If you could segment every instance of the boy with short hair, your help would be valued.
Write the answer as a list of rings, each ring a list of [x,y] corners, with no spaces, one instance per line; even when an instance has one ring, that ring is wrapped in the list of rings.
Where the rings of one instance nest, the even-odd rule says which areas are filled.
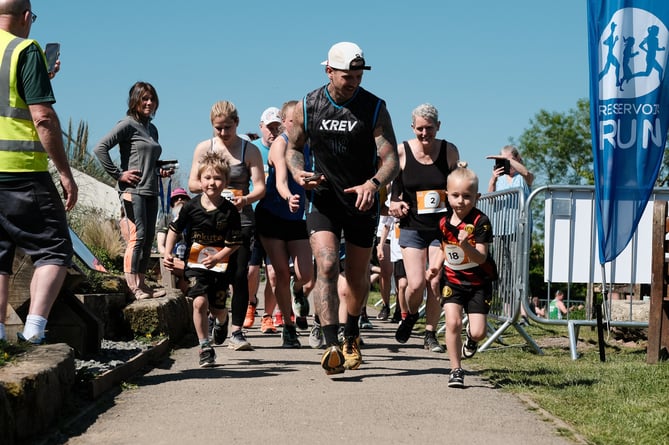
[[[440,228],[443,236],[442,243],[442,254],[445,258],[441,303],[445,312],[446,326],[445,339],[451,365],[451,372],[448,387],[464,388],[464,372],[461,366],[461,357],[470,358],[476,353],[479,341],[486,337],[486,316],[489,311],[492,293],[492,280],[496,278],[496,268],[487,248],[493,239],[493,234],[489,218],[475,207],[480,194],[478,190],[478,178],[473,171],[464,167],[459,167],[448,175],[447,190],[449,209],[440,221]],[[469,321],[466,344],[462,343],[462,309],[468,314]]]
[[[184,204],[177,218],[170,223],[166,241],[164,265],[171,270],[174,266],[173,248],[179,234],[186,230],[186,241],[188,248],[185,275],[191,284],[187,295],[193,299],[193,320],[200,344],[199,357],[199,367],[210,367],[215,365],[216,354],[209,341],[208,324],[208,310],[218,321],[225,316],[227,290],[232,279],[227,270],[228,259],[242,243],[241,230],[241,219],[235,206],[221,195],[228,183],[230,169],[226,160],[218,153],[212,152],[204,154],[197,169],[202,193]]]

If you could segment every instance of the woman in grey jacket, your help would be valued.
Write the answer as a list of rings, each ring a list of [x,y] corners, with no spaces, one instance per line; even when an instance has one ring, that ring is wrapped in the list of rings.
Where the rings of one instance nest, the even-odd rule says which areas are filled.
[[[124,257],[124,273],[129,288],[137,299],[141,299],[161,296],[165,294],[165,290],[153,290],[144,283],[154,237],[159,203],[159,178],[170,176],[175,171],[162,169],[156,165],[163,150],[158,141],[158,130],[151,122],[159,105],[157,93],[151,84],[144,82],[136,82],[129,91],[127,116],[117,123],[115,127],[97,143],[93,150],[107,173],[118,181],[118,188],[125,215],[123,231],[126,235],[127,245]],[[120,151],[120,166],[115,165],[108,152],[117,145]]]

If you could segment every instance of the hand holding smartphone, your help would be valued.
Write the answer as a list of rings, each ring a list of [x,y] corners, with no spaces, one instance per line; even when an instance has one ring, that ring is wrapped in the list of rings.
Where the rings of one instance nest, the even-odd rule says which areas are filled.
[[[505,175],[509,175],[510,173],[510,161],[507,159],[496,159],[494,170],[496,170],[501,168],[505,169],[503,170]]]
[[[45,53],[47,61],[47,69],[49,74],[55,74],[55,67],[56,63],[59,58],[60,54],[60,43],[48,43],[45,48]]]

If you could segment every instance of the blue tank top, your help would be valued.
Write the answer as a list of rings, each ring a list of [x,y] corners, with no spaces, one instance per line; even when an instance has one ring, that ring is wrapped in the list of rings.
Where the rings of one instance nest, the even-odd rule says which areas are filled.
[[[290,221],[302,220],[304,216],[305,204],[305,190],[297,183],[288,171],[288,186],[292,194],[300,194],[300,205],[298,211],[294,213],[290,211],[288,204],[280,195],[276,186],[276,170],[274,166],[267,164],[269,168],[266,184],[266,191],[265,195],[258,203],[258,208],[261,208],[282,219]],[[310,162],[306,161],[309,158],[308,153],[308,146],[305,147],[305,170],[310,170]],[[287,142],[289,137],[283,132],[280,136]]]

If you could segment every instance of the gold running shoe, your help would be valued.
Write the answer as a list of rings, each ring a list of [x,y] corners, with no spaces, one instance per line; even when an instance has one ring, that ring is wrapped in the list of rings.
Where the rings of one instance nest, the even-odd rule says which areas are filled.
[[[327,375],[331,375],[343,373],[345,371],[344,366],[345,359],[339,346],[335,345],[329,345],[324,352],[321,359],[321,365],[326,372]]]
[[[362,362],[362,355],[359,346],[359,337],[350,336],[345,338],[343,345],[342,352],[345,360],[344,363],[344,368],[346,369],[353,370],[358,369]]]

